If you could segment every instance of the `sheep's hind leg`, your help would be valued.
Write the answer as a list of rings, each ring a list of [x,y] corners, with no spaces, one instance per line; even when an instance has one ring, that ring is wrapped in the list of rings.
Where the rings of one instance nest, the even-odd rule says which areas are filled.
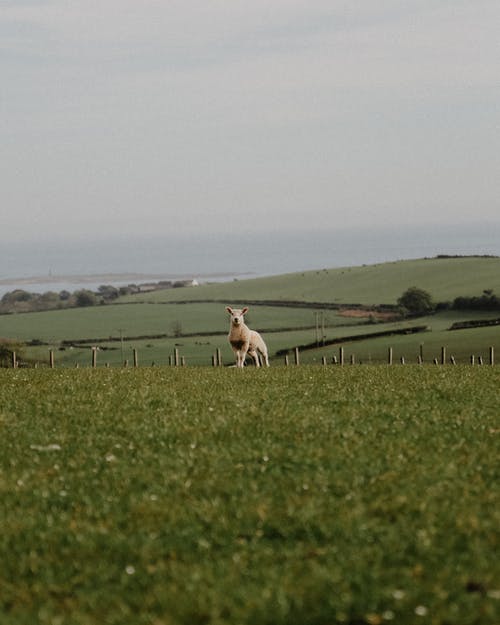
[[[259,355],[257,351],[255,350],[253,350],[248,352],[254,361],[256,367],[259,367],[260,365]]]

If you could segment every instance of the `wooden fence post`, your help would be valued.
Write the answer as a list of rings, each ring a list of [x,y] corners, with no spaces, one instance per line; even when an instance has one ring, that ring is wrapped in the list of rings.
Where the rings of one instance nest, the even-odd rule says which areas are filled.
[[[344,365],[344,349],[345,348],[341,347],[339,349],[339,365],[342,366]]]
[[[54,352],[53,350],[49,350],[49,366],[52,370],[53,369],[55,365],[54,356]]]
[[[483,360],[481,355],[479,355],[477,359],[478,363],[478,365],[483,365]]]
[[[423,360],[421,355],[419,354],[417,358],[417,362],[420,366],[421,365],[423,364]]]
[[[138,367],[138,351],[139,350],[135,349],[133,351],[133,357],[134,367]]]
[[[294,351],[295,357],[295,364],[297,367],[300,363],[299,349],[297,346]]]
[[[337,363],[337,356],[335,355],[333,355],[332,360],[332,364],[336,365]]]
[[[217,366],[222,367],[223,365],[222,359],[221,350],[220,348],[217,348],[216,353],[216,360]]]
[[[179,365],[179,352],[178,348],[175,348],[174,353],[174,363],[177,368]]]
[[[474,355],[471,355],[470,358],[470,364],[473,366],[475,363],[475,359]]]
[[[284,362],[285,366],[289,366],[289,358],[288,354],[285,354]]]
[[[494,352],[494,348],[492,345],[489,349],[489,363],[492,367],[495,363]]]
[[[454,356],[452,354],[450,357],[450,362],[452,365],[456,365],[456,361]]]
[[[441,364],[444,365],[446,364],[446,347],[442,346],[441,349]]]
[[[405,357],[403,356],[401,356],[400,361],[402,365],[405,365]]]
[[[16,353],[14,350],[11,354],[11,360],[12,368],[16,369],[17,367],[17,358]]]
[[[92,368],[96,368],[97,364],[97,349],[96,347],[92,347],[92,361],[91,359]]]
[[[327,360],[326,356],[323,356],[322,359],[322,365],[325,366],[327,365]]]
[[[420,344],[419,350],[419,354],[421,361],[422,365],[424,360],[423,347],[424,347],[423,344]]]
[[[390,347],[388,349],[388,365],[392,365],[393,363],[393,349],[394,348]]]
[[[350,364],[353,365],[355,364],[355,355],[353,354],[351,354],[350,359]]]

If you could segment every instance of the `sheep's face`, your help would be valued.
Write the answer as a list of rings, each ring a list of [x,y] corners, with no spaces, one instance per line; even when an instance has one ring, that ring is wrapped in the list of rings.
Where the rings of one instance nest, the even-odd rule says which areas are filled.
[[[248,310],[248,308],[238,309],[233,309],[229,307],[225,307],[230,316],[231,324],[236,327],[243,325],[244,321],[244,316]]]

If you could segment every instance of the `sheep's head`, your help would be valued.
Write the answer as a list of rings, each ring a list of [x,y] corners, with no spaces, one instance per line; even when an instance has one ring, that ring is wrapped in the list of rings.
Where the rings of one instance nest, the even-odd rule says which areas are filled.
[[[233,309],[230,307],[226,307],[226,311],[229,313],[232,325],[237,326],[241,326],[244,322],[244,316],[248,310],[248,306],[242,309]]]

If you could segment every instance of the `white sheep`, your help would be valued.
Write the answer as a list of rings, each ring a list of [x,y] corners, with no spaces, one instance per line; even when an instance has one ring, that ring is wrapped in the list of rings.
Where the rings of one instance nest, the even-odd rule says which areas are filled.
[[[247,353],[252,357],[257,367],[260,367],[259,354],[261,354],[265,365],[269,366],[268,350],[264,341],[258,332],[249,329],[244,320],[244,316],[248,310],[248,306],[242,309],[233,309],[229,306],[225,309],[230,315],[230,330],[228,338],[236,358],[236,367],[243,368]]]

